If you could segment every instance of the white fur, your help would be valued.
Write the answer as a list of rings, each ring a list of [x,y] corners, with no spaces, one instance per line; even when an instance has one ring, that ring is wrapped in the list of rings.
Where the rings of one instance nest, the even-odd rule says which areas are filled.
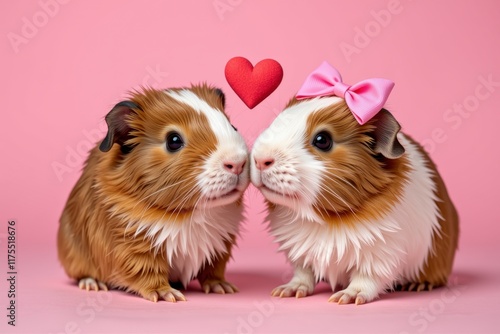
[[[220,139],[232,140],[237,139],[233,134],[235,131],[222,112],[212,107],[204,100],[197,95],[192,91],[188,89],[184,89],[179,91],[171,91],[169,90],[165,91],[166,94],[177,101],[188,105],[199,113],[204,114],[207,118],[214,133]]]
[[[238,176],[227,171],[223,168],[224,162],[229,162],[240,163],[248,160],[248,151],[243,137],[234,129],[221,111],[214,108],[190,90],[185,89],[180,91],[166,91],[166,94],[180,102],[185,104],[207,117],[211,128],[217,139],[217,146],[216,151],[212,152],[203,167],[203,172],[197,176],[198,182],[198,186],[204,196],[211,199],[221,198],[216,205],[223,205],[233,201],[233,198],[226,200],[221,197],[235,189],[242,191],[246,188],[249,182],[248,175],[248,163],[246,165],[243,173]]]
[[[286,251],[292,262],[301,261],[304,265],[312,267],[317,279],[328,278],[334,273],[338,273],[342,276],[351,271],[372,277],[377,277],[385,282],[384,289],[395,280],[410,281],[416,278],[431,250],[433,233],[439,231],[439,211],[436,205],[435,185],[432,181],[432,171],[423,164],[423,157],[417,150],[403,135],[398,135],[399,139],[408,154],[412,170],[408,176],[409,181],[405,186],[399,202],[386,216],[376,221],[360,221],[351,225],[334,225],[294,218],[290,220],[282,217],[297,217],[289,207],[279,206],[269,217],[271,232],[281,244],[280,249]],[[339,277],[344,285],[348,282],[345,277]]]
[[[251,166],[251,182],[258,187],[264,186],[280,193],[290,195],[291,198],[269,194],[271,201],[291,208],[303,219],[319,221],[319,217],[315,213],[312,207],[320,187],[321,176],[324,172],[325,168],[321,163],[309,155],[303,144],[308,116],[314,112],[341,101],[339,97],[328,97],[324,98],[308,100],[294,105],[284,110],[262,134],[256,140],[252,151]],[[255,167],[255,159],[271,157],[275,159],[274,167],[261,174]]]
[[[340,300],[344,294],[354,298],[359,295],[364,301],[372,300],[397,281],[404,283],[414,280],[423,266],[432,247],[432,238],[435,233],[439,233],[439,210],[436,204],[435,185],[432,179],[433,172],[425,164],[424,158],[415,145],[410,142],[403,134],[398,134],[398,139],[405,148],[410,164],[408,178],[398,202],[389,213],[375,221],[358,220],[355,224],[343,225],[326,224],[320,217],[311,218],[312,207],[311,202],[317,195],[318,185],[322,183],[321,172],[325,167],[303,148],[304,135],[306,126],[304,119],[312,112],[319,109],[321,100],[315,99],[292,106],[283,112],[289,127],[277,134],[274,124],[266,131],[264,140],[258,137],[251,156],[263,157],[269,154],[277,160],[272,167],[262,173],[252,165],[252,181],[258,187],[264,185],[274,187],[282,182],[279,175],[272,169],[281,169],[280,164],[291,164],[288,172],[294,181],[280,186],[288,189],[284,193],[293,191],[294,187],[306,194],[305,200],[291,201],[265,191],[262,192],[270,200],[278,204],[268,217],[271,233],[296,267],[309,267],[317,280],[322,279],[328,280],[333,290],[337,284],[348,288],[335,297]],[[291,281],[308,282],[312,277],[304,278],[303,271],[300,277],[296,276]],[[289,116],[291,112],[303,113],[294,120]]]
[[[145,221],[129,223],[128,227],[137,226],[136,237],[142,232],[146,231],[145,238],[151,239],[152,247],[159,251],[164,248],[170,266],[169,275],[169,281],[179,281],[185,286],[193,279],[206,263],[210,264],[217,255],[227,253],[224,240],[231,240],[231,235],[238,236],[240,223],[243,219],[243,206],[233,203],[228,205],[216,207],[209,210],[196,210],[190,219],[173,223],[169,221]]]
[[[291,296],[300,291],[303,297],[304,296],[312,294],[315,286],[315,279],[314,274],[309,267],[305,267],[301,265],[296,265],[294,269],[294,274],[293,278],[289,282],[274,289],[272,294],[275,296]]]

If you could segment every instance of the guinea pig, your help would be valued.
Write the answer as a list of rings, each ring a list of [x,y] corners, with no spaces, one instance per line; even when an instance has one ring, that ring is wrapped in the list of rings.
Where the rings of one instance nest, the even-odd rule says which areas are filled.
[[[458,215],[436,166],[418,143],[400,131],[400,125],[389,111],[378,105],[373,117],[361,125],[344,98],[331,94],[319,96],[293,98],[273,122],[255,141],[251,154],[251,181],[262,193],[267,203],[270,232],[294,266],[294,276],[289,282],[274,289],[271,295],[282,297],[311,295],[317,282],[323,280],[328,282],[333,292],[330,302],[363,304],[372,301],[384,292],[396,289],[422,291],[445,285],[452,268],[458,237]]]
[[[171,302],[185,301],[184,294],[171,286],[176,283],[185,287],[193,279],[198,279],[204,292],[233,293],[238,289],[225,279],[225,269],[243,217],[242,195],[249,183],[248,150],[243,139],[224,112],[225,97],[221,90],[204,84],[190,87],[161,90],[147,89],[131,93],[130,98],[115,105],[105,118],[109,130],[100,145],[92,149],[80,178],[71,192],[61,217],[58,233],[58,256],[68,276],[78,281],[81,289],[104,290],[115,288],[126,290],[154,302],[160,299]]]

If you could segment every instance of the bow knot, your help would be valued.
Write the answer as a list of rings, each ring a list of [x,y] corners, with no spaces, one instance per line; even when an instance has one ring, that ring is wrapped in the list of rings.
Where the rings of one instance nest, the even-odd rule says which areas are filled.
[[[351,86],[339,81],[340,82],[336,82],[334,86],[332,88],[333,94],[336,96],[344,98],[346,93],[349,89]]]
[[[386,79],[378,78],[367,79],[353,85],[348,85],[342,82],[341,74],[333,67],[325,61],[315,70],[308,76],[296,96],[297,100],[314,97],[330,96],[332,95],[344,98],[348,106],[359,124],[364,124],[374,116],[381,110],[394,86],[394,82]]]

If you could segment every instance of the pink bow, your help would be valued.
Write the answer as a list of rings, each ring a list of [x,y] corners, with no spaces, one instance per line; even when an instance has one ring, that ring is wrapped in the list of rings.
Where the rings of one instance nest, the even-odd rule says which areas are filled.
[[[357,121],[362,125],[368,121],[381,110],[394,86],[394,82],[386,79],[378,78],[367,79],[351,86],[343,83],[340,73],[333,67],[328,62],[324,61],[319,67],[308,76],[296,96],[297,100],[313,97],[329,96],[333,95],[344,98],[347,104]]]

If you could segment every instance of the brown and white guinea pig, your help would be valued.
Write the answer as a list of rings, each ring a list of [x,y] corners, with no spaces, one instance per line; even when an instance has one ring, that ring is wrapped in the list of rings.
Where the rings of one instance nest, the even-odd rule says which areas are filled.
[[[391,113],[383,109],[364,125],[359,125],[343,98],[333,96],[300,100],[292,99],[286,108],[256,140],[251,153],[251,181],[261,191],[268,203],[270,231],[294,266],[294,275],[290,282],[274,289],[271,295],[283,297],[293,296],[302,297],[312,294],[317,280],[328,281],[334,293],[329,300],[340,304],[351,303],[362,304],[372,301],[385,291],[397,286],[410,290],[422,290],[445,285],[451,270],[458,239],[458,216],[436,167],[419,144],[400,131],[400,126]]]
[[[224,110],[224,96],[221,90],[204,85],[188,87],[163,90],[148,89],[132,93],[129,100],[118,103],[106,116],[108,131],[102,143],[91,151],[82,175],[72,191],[62,214],[58,234],[58,252],[60,261],[69,277],[78,280],[80,288],[93,289],[122,288],[155,302],[159,299],[173,302],[185,299],[182,293],[171,286],[171,282],[180,282],[185,286],[196,277],[205,292],[232,293],[238,290],[224,279],[225,269],[243,217],[242,195],[249,183],[248,150],[243,138],[231,124]]]

